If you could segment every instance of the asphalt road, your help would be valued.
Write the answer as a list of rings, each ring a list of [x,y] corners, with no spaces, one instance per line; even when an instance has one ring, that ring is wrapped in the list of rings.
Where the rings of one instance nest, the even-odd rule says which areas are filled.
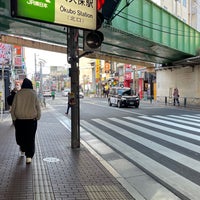
[[[139,108],[120,108],[108,106],[107,99],[103,98],[86,98],[80,100],[80,119],[82,128],[94,137],[90,142],[88,135],[82,134],[82,138],[89,144],[109,163],[119,172],[124,176],[129,183],[147,199],[161,199],[157,197],[158,193],[165,199],[199,199],[200,193],[200,128],[200,111],[195,109],[191,110],[176,106],[168,106],[142,101]],[[57,96],[55,100],[48,99],[47,102],[53,106],[56,110],[64,115],[67,104],[67,97]],[[100,141],[97,146],[93,144],[96,138]],[[140,169],[139,175],[134,173]],[[144,191],[143,185],[146,186]],[[128,165],[130,167],[127,172]],[[108,146],[109,150],[106,151]]]

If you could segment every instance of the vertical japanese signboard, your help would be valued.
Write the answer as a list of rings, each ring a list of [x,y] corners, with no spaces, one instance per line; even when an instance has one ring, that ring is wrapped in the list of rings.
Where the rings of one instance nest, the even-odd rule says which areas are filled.
[[[11,0],[11,14],[13,17],[17,17],[34,20],[44,22],[57,24],[62,25],[69,26],[91,30],[96,30],[97,6],[97,0]]]
[[[106,73],[110,73],[110,62],[106,61],[105,60],[104,71]]]
[[[15,53],[14,54],[14,66],[17,67],[22,67],[22,47],[20,46],[14,45],[13,48]]]
[[[101,63],[99,59],[96,59],[96,71],[95,69],[96,73],[96,82],[99,82],[100,78],[100,77]]]
[[[124,79],[127,80],[131,80],[132,78],[132,70],[133,72],[131,65],[129,64],[125,64],[125,75]]]

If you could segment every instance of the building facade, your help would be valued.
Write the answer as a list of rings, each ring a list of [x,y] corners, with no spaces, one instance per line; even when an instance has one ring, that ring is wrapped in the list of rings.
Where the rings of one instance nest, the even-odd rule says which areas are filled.
[[[0,107],[6,110],[10,109],[7,103],[6,98],[10,93],[10,92],[13,88],[20,89],[20,85],[25,77],[26,77],[26,68],[24,60],[24,48],[20,46],[1,43],[0,44],[0,100],[1,102]]]
[[[167,99],[167,103],[172,103],[172,101],[173,95],[172,95],[174,88],[178,88],[180,95],[180,101],[181,105],[200,105],[200,66],[196,65],[197,66],[176,67],[170,69],[162,70],[156,70],[157,78],[156,82],[157,86],[157,101],[161,102],[165,102],[166,98]]]
[[[184,64],[183,66],[172,66],[164,68],[161,67],[156,69],[156,90],[157,94],[155,99],[160,102],[167,103],[172,103],[173,96],[173,92],[174,88],[178,87],[180,94],[180,101],[181,105],[185,105],[189,104],[200,105],[200,66],[197,62],[197,64],[192,66]],[[200,0],[151,0],[156,3],[164,9],[166,10],[197,30],[200,31]]]
[[[178,18],[194,28],[199,31],[200,31],[200,0],[152,0],[153,2],[157,4],[161,7],[177,17]]]

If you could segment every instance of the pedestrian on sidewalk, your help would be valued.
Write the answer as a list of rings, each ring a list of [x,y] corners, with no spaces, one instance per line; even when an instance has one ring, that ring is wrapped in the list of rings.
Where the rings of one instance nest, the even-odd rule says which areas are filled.
[[[7,96],[7,102],[10,107],[10,111],[11,109],[11,108],[15,94],[16,94],[17,90],[15,87],[11,92],[9,96]],[[15,121],[13,120],[12,120],[12,125],[16,126],[15,125]]]
[[[175,88],[173,93],[174,107],[177,101],[178,106],[180,106],[179,97],[179,93],[178,88]]]
[[[55,98],[55,91],[53,89],[51,92],[52,100],[56,99]]]
[[[65,114],[68,115],[69,111],[70,107],[71,108],[73,100],[72,93],[69,92],[68,95],[68,101],[67,106],[67,110]]]
[[[16,141],[19,146],[22,155],[25,154],[26,158],[26,162],[27,164],[31,163],[33,157],[35,152],[35,136],[37,128],[37,120],[39,120],[41,116],[40,102],[39,101],[36,93],[33,89],[33,87],[32,83],[29,79],[25,78],[22,83],[21,90],[17,92],[14,98],[11,110],[11,114],[12,118],[15,122],[15,131]]]
[[[17,91],[15,87],[11,92],[9,96],[7,96],[7,102],[9,106],[12,106],[13,100],[15,95]]]

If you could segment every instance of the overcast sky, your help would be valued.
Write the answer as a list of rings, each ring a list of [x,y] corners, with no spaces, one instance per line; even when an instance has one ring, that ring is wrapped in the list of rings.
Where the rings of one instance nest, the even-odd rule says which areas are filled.
[[[48,73],[49,73],[49,70],[50,66],[64,66],[68,65],[67,60],[67,54],[64,54],[47,51],[34,49],[25,47],[25,65],[26,63],[28,77],[32,77],[30,76],[35,73],[35,53],[36,55],[37,67],[37,71],[41,70],[39,68],[39,67],[38,63],[40,59],[44,60],[46,62],[43,68],[43,74]]]

